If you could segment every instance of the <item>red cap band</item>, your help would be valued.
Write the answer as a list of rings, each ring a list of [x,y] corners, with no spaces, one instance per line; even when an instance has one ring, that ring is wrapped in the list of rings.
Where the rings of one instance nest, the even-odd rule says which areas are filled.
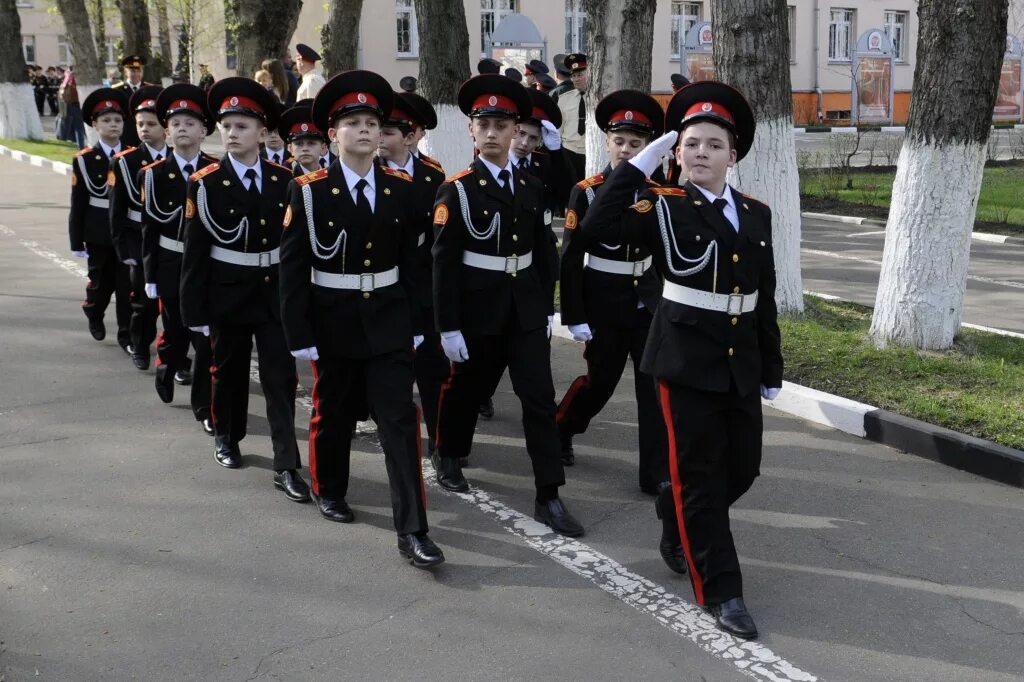
[[[609,119],[608,124],[611,125],[623,123],[627,124],[644,125],[653,128],[653,122],[646,115],[639,111],[633,110],[618,110]]]
[[[237,108],[243,108],[251,110],[261,115],[266,115],[261,105],[256,101],[246,97],[233,96],[224,99],[220,107],[220,112],[230,109]]]
[[[188,111],[195,114],[201,118],[205,116],[202,106],[198,103],[187,99],[173,100],[168,107],[167,115]]]
[[[139,111],[145,109],[150,109],[155,108],[156,104],[156,99],[146,99],[138,104],[134,110]]]
[[[471,110],[476,111],[482,109],[497,109],[509,112],[514,115],[518,113],[518,107],[512,99],[501,95],[489,94],[485,94],[478,97],[473,103]]]
[[[532,112],[531,117],[540,120],[550,120],[548,116],[544,110],[539,107],[534,107]]]
[[[394,121],[407,123],[414,127],[421,125],[414,116],[399,107],[396,106],[391,109],[389,121]]]
[[[735,122],[729,111],[716,102],[699,102],[688,108],[682,122],[694,116],[701,115],[712,115],[725,120],[730,124],[734,126]]]
[[[102,105],[96,106],[94,110],[114,110],[119,112],[123,111],[119,104],[116,100],[104,100]]]
[[[331,108],[331,118],[345,107],[353,105],[371,107],[379,110],[380,109],[378,100],[370,93],[358,92],[350,92],[335,101]]]
[[[289,136],[304,134],[310,134],[319,136],[323,136],[322,132],[313,124],[309,122],[295,123],[289,131]]]

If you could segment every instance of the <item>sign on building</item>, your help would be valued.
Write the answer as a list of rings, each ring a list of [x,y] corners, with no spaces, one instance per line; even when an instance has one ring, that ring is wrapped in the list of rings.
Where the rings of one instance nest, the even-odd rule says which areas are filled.
[[[486,49],[487,56],[497,60],[505,67],[511,67],[523,72],[527,63],[534,59],[546,62],[546,41],[531,19],[522,14],[517,13],[506,16],[493,31]]]
[[[1024,96],[1022,92],[1021,66],[1024,53],[1020,39],[1010,33],[1007,37],[1006,51],[1003,60],[998,92],[993,114],[993,120],[1003,122],[1020,122],[1024,108]]]
[[[715,80],[715,69],[713,61],[713,36],[711,22],[698,22],[687,32],[681,54],[685,54],[685,74],[691,82]]]
[[[893,73],[894,51],[892,42],[882,29],[870,29],[862,34],[858,40],[854,59],[852,63],[853,77],[851,116],[855,124],[891,124],[893,117],[893,106],[894,92]]]

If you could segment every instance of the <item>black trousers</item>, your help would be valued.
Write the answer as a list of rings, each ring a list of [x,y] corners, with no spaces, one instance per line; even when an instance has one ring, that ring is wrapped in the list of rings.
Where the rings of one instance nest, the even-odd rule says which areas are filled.
[[[585,154],[578,154],[563,147],[563,152],[566,158],[569,162],[569,168],[573,176],[573,184],[574,184],[586,178],[586,158]]]
[[[442,388],[438,414],[437,447],[440,456],[458,458],[470,455],[480,403],[493,394],[504,371],[508,369],[513,388],[522,405],[522,419],[527,450],[530,457],[538,491],[563,485],[565,481],[560,455],[560,443],[555,418],[554,390],[550,364],[550,344],[544,327],[525,332],[511,326],[505,334],[491,336],[464,336],[470,358],[466,362],[452,363],[451,375]]]
[[[254,338],[257,347],[259,379],[266,402],[267,417],[270,427],[274,453],[274,470],[299,469],[300,461],[294,426],[297,374],[294,359],[289,353],[281,324],[275,320],[246,325],[228,325],[211,328],[212,352],[211,374],[212,378],[211,412],[217,441],[238,444],[246,435],[250,373],[250,362]]]
[[[593,339],[586,345],[584,354],[587,364],[587,373],[576,378],[559,404],[556,420],[563,434],[573,436],[586,432],[590,422],[604,407],[612,396],[624,370],[627,359],[632,358],[634,374],[634,386],[638,415],[639,449],[639,485],[645,489],[656,489],[659,484],[669,480],[665,424],[658,405],[656,383],[652,377],[640,371],[640,365],[652,317],[644,307],[636,311],[635,325],[627,328],[599,327],[592,329]]]
[[[726,394],[699,390],[668,383],[663,380],[659,382],[659,399],[667,429],[670,473],[677,521],[696,601],[700,605],[720,603],[742,595],[742,577],[729,522],[729,507],[748,490],[759,473],[763,425],[760,397],[757,391],[740,398],[734,386]]]
[[[411,396],[414,378],[413,355],[407,349],[365,359],[323,358],[312,363],[314,377],[313,398],[313,414],[310,422],[309,467],[313,493],[322,499],[339,500],[346,498],[349,484],[351,443],[356,423],[365,413],[368,406],[375,420],[388,474],[394,524],[397,534],[427,532],[424,482],[422,477],[418,415]]]
[[[117,338],[120,344],[130,343],[131,291],[129,267],[119,261],[112,245],[88,243],[86,249],[89,255],[87,259],[88,277],[85,299],[82,304],[82,308],[87,318],[102,320],[112,295],[115,296],[115,308],[117,324]]]
[[[157,375],[160,381],[172,382],[175,372],[189,368],[187,353],[190,341],[195,350],[194,362],[192,366],[192,379],[190,400],[193,413],[198,422],[210,417],[211,393],[211,343],[209,338],[200,333],[190,331],[181,320],[179,296],[176,287],[171,294],[166,296],[161,292],[159,306],[163,328],[156,341],[157,360],[156,365]]]
[[[130,294],[131,306],[131,316],[129,326],[131,342],[137,352],[148,355],[150,347],[156,337],[156,322],[158,315],[158,305],[156,300],[148,298],[145,294],[145,275],[142,263],[141,232],[129,230],[126,235],[128,253],[123,255],[136,261],[137,265],[129,267],[131,290]]]
[[[442,386],[450,375],[450,362],[444,354],[440,341],[440,335],[436,333],[426,334],[423,342],[415,352],[414,363],[415,378],[424,420],[428,434],[428,440],[432,443],[436,443],[436,434],[440,393]]]

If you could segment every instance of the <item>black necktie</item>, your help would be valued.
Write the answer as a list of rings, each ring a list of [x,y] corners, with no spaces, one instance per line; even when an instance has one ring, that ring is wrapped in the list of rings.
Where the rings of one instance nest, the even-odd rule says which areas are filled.
[[[372,208],[368,198],[364,192],[365,188],[369,185],[365,179],[361,179],[355,184],[356,194],[356,206],[359,213],[367,220],[371,218],[373,214]]]
[[[327,162],[322,156],[319,161],[319,164],[321,168],[325,168],[327,166]]]
[[[112,148],[111,147],[109,154],[109,158],[111,158],[111,159],[115,156],[116,152],[116,149]]]
[[[162,154],[156,154],[154,159],[154,163],[155,162],[162,160],[163,157]]]
[[[281,162],[279,154],[273,152],[272,157],[272,161],[277,164],[280,164]]]
[[[529,160],[525,157],[520,160],[520,161],[518,165],[520,170],[524,171],[528,170],[529,165],[528,161]]]
[[[716,198],[712,203],[719,211],[724,217],[725,213],[725,209],[729,203],[723,198]]]
[[[513,195],[511,185],[511,176],[508,170],[502,169],[498,175],[498,179],[503,183],[503,189],[507,195],[510,202],[511,203],[513,199]]]
[[[580,102],[578,112],[578,133],[581,137],[585,135],[586,125],[586,106],[584,96],[581,92],[580,95]]]
[[[249,181],[248,192],[253,201],[258,202],[260,196],[260,192],[257,183],[257,174],[255,169],[251,168],[245,171],[245,176]]]
[[[192,164],[186,164],[183,169],[186,180],[195,172]]]

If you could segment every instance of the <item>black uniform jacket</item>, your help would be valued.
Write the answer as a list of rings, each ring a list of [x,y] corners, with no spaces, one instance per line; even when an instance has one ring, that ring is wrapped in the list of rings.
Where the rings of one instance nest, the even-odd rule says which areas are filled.
[[[414,213],[417,233],[416,266],[416,283],[415,300],[418,305],[424,328],[427,332],[435,332],[434,323],[432,290],[433,286],[433,258],[431,252],[434,240],[434,233],[432,217],[434,205],[438,192],[446,177],[442,167],[433,158],[426,161],[414,156],[413,179],[415,199]]]
[[[109,222],[109,159],[101,148],[88,147],[78,152],[72,162],[71,195],[69,217],[69,231],[70,247],[72,251],[85,250],[85,243],[109,245],[111,241]]]
[[[372,220],[368,225],[357,219],[357,210],[340,164],[336,163],[296,179],[290,184],[289,209],[282,242],[281,287],[284,329],[290,350],[316,346],[321,357],[366,358],[404,349],[411,349],[414,335],[423,333],[414,304],[416,232],[414,186],[407,174],[374,165],[375,200]],[[385,273],[398,266],[399,283],[368,291],[332,288],[311,283],[312,270],[335,274]]]
[[[738,234],[723,215],[690,182],[682,187],[645,189],[634,203],[634,193],[647,183],[643,173],[634,166],[624,162],[609,176],[582,224],[583,234],[600,241],[642,243],[653,252],[656,266],[667,281],[708,292],[759,294],[755,311],[736,316],[685,305],[662,298],[656,310],[641,367],[644,372],[673,383],[707,391],[728,392],[733,382],[741,397],[758,390],[759,383],[769,387],[781,387],[783,367],[774,293],[776,284],[771,229],[771,210],[765,205],[733,190],[740,224]],[[658,216],[660,199],[668,206],[668,218],[663,235]]]
[[[544,186],[545,198],[545,209],[553,210],[564,205],[572,187],[571,183],[572,175],[569,164],[566,160],[562,149],[551,151],[539,150],[533,152],[528,163],[528,171],[540,180]]]
[[[142,204],[140,190],[137,179],[142,168],[154,161],[146,144],[120,151],[112,159],[109,179],[110,189],[110,200],[109,221],[112,243],[119,260],[135,257],[130,248],[130,244],[138,245],[141,239],[141,218]],[[165,150],[165,155],[171,152],[169,145]]]
[[[514,313],[519,330],[528,331],[547,326],[547,316],[553,314],[554,274],[557,270],[557,250],[551,239],[551,231],[544,221],[544,194],[541,182],[529,174],[513,170],[514,195],[510,199],[481,160],[477,159],[469,168],[445,181],[437,195],[434,212],[435,241],[432,251],[434,260],[433,287],[435,319],[439,332],[461,330],[464,334],[493,335],[505,333]],[[482,269],[464,264],[463,255],[466,251],[505,258],[532,253],[532,264],[514,275],[507,272]],[[457,185],[464,189],[471,226],[465,223]],[[496,214],[501,214],[500,229],[489,230]]]
[[[159,245],[161,236],[179,243],[183,241],[184,213],[188,179],[171,153],[162,159],[143,167],[138,176],[138,185],[143,198],[142,249],[142,261],[146,282],[158,284],[158,291],[169,296],[179,288],[182,254]],[[196,172],[216,162],[216,158],[200,153]]]
[[[180,287],[182,319],[187,327],[208,325],[217,326],[256,324],[280,319],[278,264],[270,264],[270,251],[279,248],[287,202],[287,188],[292,176],[289,168],[260,159],[262,186],[259,201],[253,201],[245,186],[234,170],[227,155],[218,163],[208,165],[190,178],[184,218],[184,251]],[[213,246],[244,253],[265,253],[261,265],[253,266],[225,263],[210,256]],[[248,226],[241,224],[247,218]]]
[[[604,184],[606,175],[612,170],[608,167],[604,173],[593,176],[575,185],[570,195],[563,236],[560,270],[560,296],[562,323],[568,325],[587,323],[593,327],[625,328],[631,326],[636,318],[634,314],[640,301],[652,312],[656,310],[661,296],[662,284],[660,275],[653,266],[638,276],[608,273],[584,265],[586,254],[613,261],[634,263],[642,261],[651,255],[647,245],[640,240],[603,242],[578,229]],[[658,187],[657,183],[647,179],[647,187]]]

